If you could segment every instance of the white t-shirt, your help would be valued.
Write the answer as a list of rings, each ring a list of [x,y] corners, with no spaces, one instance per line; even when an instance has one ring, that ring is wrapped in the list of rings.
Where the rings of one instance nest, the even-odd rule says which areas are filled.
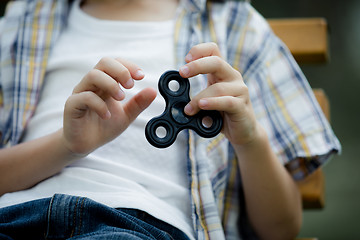
[[[60,193],[83,196],[115,208],[133,208],[140,209],[180,229],[190,237],[194,236],[190,210],[190,196],[188,185],[186,160],[186,152],[187,146],[185,134],[179,134],[175,143],[167,149],[158,149],[150,145],[145,138],[145,125],[151,118],[160,115],[164,110],[166,104],[159,92],[155,100],[119,137],[69,166],[56,175],[27,190],[6,194],[0,198],[0,207],[51,196],[56,193]],[[174,24],[173,20],[158,22],[131,22],[100,20],[86,14],[79,8],[79,1],[76,1],[71,10],[67,27],[63,32],[51,53],[45,79],[44,88],[35,114],[29,123],[24,140],[29,141],[53,132],[62,127],[63,110],[65,101],[71,94],[73,89],[88,71],[93,68],[102,57],[119,57],[133,62],[142,68],[146,77],[140,81],[135,81],[134,89],[128,90],[124,89],[126,95],[125,102],[142,89],[149,86],[157,89],[158,80],[163,72],[174,69],[174,45],[173,34]]]

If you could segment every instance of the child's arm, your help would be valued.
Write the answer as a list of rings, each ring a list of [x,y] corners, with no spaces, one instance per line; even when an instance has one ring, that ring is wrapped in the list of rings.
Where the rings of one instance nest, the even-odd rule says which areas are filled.
[[[121,134],[138,115],[154,100],[157,92],[153,89],[144,89],[126,103],[120,103],[124,98],[124,93],[121,89],[120,85],[128,89],[133,87],[133,79],[140,80],[144,77],[142,73],[136,65],[119,59],[104,58],[87,74],[75,88],[72,95],[68,99],[65,105],[63,128],[47,136],[6,149],[0,150],[0,197],[4,193],[26,189],[55,174],[75,160],[87,154]]]
[[[57,173],[64,167],[72,162],[76,158],[64,145],[62,139],[62,130],[59,131],[44,137],[31,141],[17,145],[13,147],[0,150],[0,196],[8,192],[12,192],[28,188],[45,179]]]
[[[192,48],[186,58],[187,64],[180,69],[180,74],[184,77],[192,77],[199,74],[208,74],[208,87],[192,99],[185,109],[186,114],[193,115],[201,109],[222,111],[224,123],[223,132],[235,149],[238,159],[244,188],[246,205],[248,210],[250,219],[261,239],[292,239],[297,235],[301,224],[301,199],[297,188],[291,177],[277,159],[271,148],[265,131],[256,120],[250,100],[248,90],[242,79],[242,75],[222,59],[218,47],[212,43],[204,43]]]

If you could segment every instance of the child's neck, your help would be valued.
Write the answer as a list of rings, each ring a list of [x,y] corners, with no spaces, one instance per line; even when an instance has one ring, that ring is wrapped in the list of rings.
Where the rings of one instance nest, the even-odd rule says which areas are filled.
[[[135,21],[160,21],[169,20],[173,18],[178,4],[178,0],[84,0],[81,5],[82,10],[88,14],[99,19],[110,20]]]

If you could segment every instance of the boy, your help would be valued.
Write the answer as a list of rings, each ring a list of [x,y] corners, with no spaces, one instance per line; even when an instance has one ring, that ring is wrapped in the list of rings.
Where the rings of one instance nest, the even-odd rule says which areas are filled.
[[[310,88],[288,52],[273,35],[262,17],[246,2],[207,3],[203,1],[95,1],[76,1],[70,5],[65,0],[17,2],[10,8],[2,23],[3,43],[1,47],[3,104],[1,128],[3,144],[10,146],[0,151],[0,204],[3,208],[0,219],[0,234],[15,238],[28,235],[50,238],[114,237],[125,239],[235,239],[239,238],[290,239],[297,235],[301,223],[301,205],[299,193],[293,180],[281,163],[293,166],[292,174],[295,179],[301,179],[327,160],[330,154],[339,150],[339,144],[313,98]],[[222,134],[213,139],[202,139],[191,131],[183,131],[172,146],[164,150],[155,149],[146,143],[143,133],[146,122],[163,111],[164,103],[154,89],[162,72],[176,68],[183,77],[191,78],[192,99],[184,109],[186,114],[193,115],[201,109],[222,111],[224,123]],[[18,232],[25,226],[29,226],[29,231]]]

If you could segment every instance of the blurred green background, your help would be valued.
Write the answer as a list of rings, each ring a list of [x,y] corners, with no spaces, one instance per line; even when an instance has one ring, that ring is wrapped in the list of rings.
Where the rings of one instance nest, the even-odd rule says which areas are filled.
[[[360,239],[360,164],[358,152],[360,148],[360,109],[359,105],[360,75],[360,0],[345,0],[339,1],[315,0],[253,0],[252,5],[267,18],[312,17],[323,17],[327,19],[330,31],[330,50],[331,58],[329,63],[315,66],[305,65],[301,66],[312,87],[321,87],[326,91],[331,103],[331,123],[335,132],[342,144],[343,150],[341,156],[336,156],[324,167],[326,180],[326,207],[321,210],[305,210],[304,215],[304,222],[299,237],[315,237],[326,240],[355,240]],[[6,1],[0,0],[0,16],[3,11],[3,7]]]
[[[330,32],[330,63],[315,66],[305,65],[301,66],[312,87],[320,87],[324,89],[330,99],[331,109],[331,123],[335,132],[342,144],[342,154],[333,158],[324,168],[326,180],[326,204],[323,210],[305,210],[303,227],[299,237],[317,237],[326,240],[355,240],[360,239],[360,160],[359,154],[360,146],[360,99],[360,9],[360,0],[352,0],[333,1],[325,0],[253,0],[252,5],[267,18],[318,17],[323,17],[327,19]]]

